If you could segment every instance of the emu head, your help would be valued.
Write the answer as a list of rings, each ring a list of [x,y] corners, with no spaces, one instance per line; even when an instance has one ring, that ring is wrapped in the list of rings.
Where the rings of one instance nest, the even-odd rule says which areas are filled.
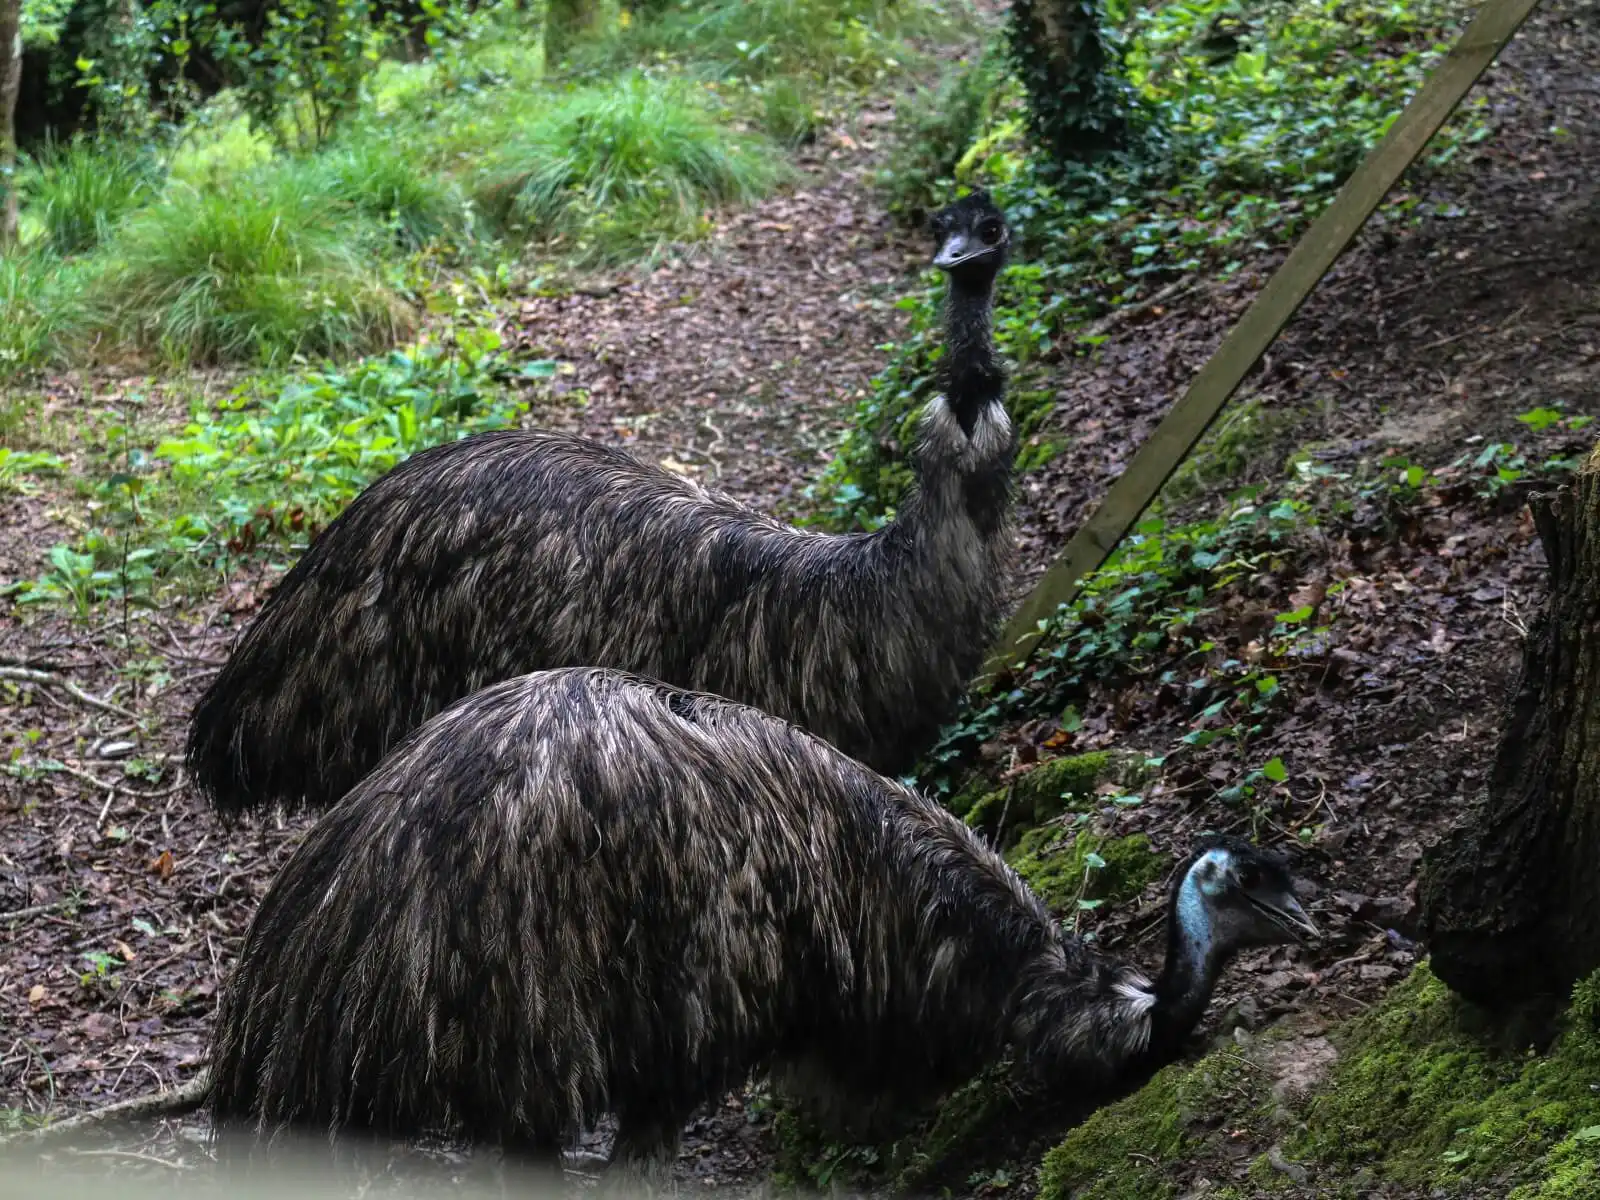
[[[1256,847],[1239,838],[1219,835],[1201,839],[1174,889],[1172,917],[1184,936],[1225,956],[1247,947],[1302,942],[1306,936],[1317,936],[1318,931],[1294,896],[1294,881],[1282,856]]]
[[[977,190],[934,213],[930,219],[931,228],[940,245],[932,263],[956,281],[983,286],[991,283],[1005,263],[1010,242],[1010,233],[1003,214],[985,191]]]

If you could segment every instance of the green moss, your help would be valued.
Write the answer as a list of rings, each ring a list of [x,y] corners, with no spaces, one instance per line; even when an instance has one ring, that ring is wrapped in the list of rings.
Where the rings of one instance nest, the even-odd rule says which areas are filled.
[[[995,1122],[1015,1110],[1016,1103],[1009,1086],[1010,1075],[1007,1064],[990,1069],[951,1094],[941,1106],[937,1116],[916,1136],[904,1140],[894,1148],[893,1161],[898,1169],[891,1190],[898,1194],[923,1190],[928,1181],[942,1178],[953,1161],[983,1145]]]
[[[1230,1050],[1220,1050],[1194,1063],[1178,1063],[1161,1070],[1142,1090],[1092,1114],[1043,1157],[1038,1200],[1167,1200],[1178,1193],[1178,1170],[1202,1149],[1207,1139],[1219,1135],[1210,1129],[1214,1115],[1227,1111],[1229,1128],[1267,1120],[1271,1105],[1263,1074],[1249,1060]]]
[[[1079,811],[1088,803],[1101,782],[1126,772],[1131,764],[1127,755],[1115,755],[1110,751],[1098,751],[1048,760],[1004,787],[989,791],[968,802],[966,808],[957,810],[970,826],[992,836],[1004,829],[1014,831],[1041,825],[1068,811]]]
[[[1339,1039],[1342,1055],[1326,1089],[1305,1106],[1306,1129],[1289,1148],[1290,1157],[1309,1157],[1324,1174],[1367,1168],[1377,1177],[1399,1183],[1437,1187],[1466,1182],[1516,1183],[1516,1200],[1549,1200],[1586,1193],[1600,1160],[1600,1039],[1584,1009],[1600,991],[1591,980],[1579,986],[1566,1029],[1547,1055],[1505,1045],[1506,1038],[1446,989],[1423,965],[1379,1007],[1350,1024]]]
[[[1007,860],[1052,911],[1076,909],[1078,899],[1116,903],[1133,898],[1162,873],[1167,859],[1153,851],[1147,837],[1141,833],[1120,837],[1106,836],[1086,827],[1075,830],[1056,824],[1028,830],[1007,855]]]

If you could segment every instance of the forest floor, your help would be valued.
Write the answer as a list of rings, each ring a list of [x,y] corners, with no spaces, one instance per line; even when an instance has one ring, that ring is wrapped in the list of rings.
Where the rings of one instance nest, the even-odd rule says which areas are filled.
[[[0,784],[0,1107],[61,1115],[186,1081],[201,1067],[212,1002],[258,900],[305,821],[223,831],[178,775],[185,714],[271,580],[250,568],[205,602],[152,612],[100,613],[86,625],[50,608],[0,615],[0,751],[16,768]],[[1545,567],[1515,488],[1489,498],[1463,487],[1436,489],[1398,521],[1355,514],[1209,624],[1244,654],[1292,596],[1326,595],[1327,651],[1305,666],[1252,753],[1280,756],[1291,770],[1272,821],[1204,803],[1230,770],[1203,755],[1173,755],[1142,805],[1119,818],[1176,859],[1198,828],[1232,822],[1267,840],[1315,827],[1298,865],[1324,939],[1313,948],[1258,953],[1239,963],[1218,1000],[1249,1024],[1292,1014],[1306,1035],[1370,1005],[1414,963],[1413,884],[1422,847],[1483,785],[1527,623],[1542,602]],[[1412,185],[1436,215],[1415,224],[1375,222],[1321,285],[1233,404],[1255,404],[1257,431],[1232,465],[1183,502],[1198,512],[1244,483],[1280,478],[1288,451],[1309,446],[1324,464],[1376,463],[1392,452],[1440,468],[1496,442],[1514,444],[1530,463],[1592,444],[1592,432],[1532,431],[1517,416],[1564,401],[1566,413],[1600,415],[1600,44],[1594,6],[1560,3],[1539,11],[1486,80],[1496,134],[1451,167]],[[807,178],[797,187],[724,220],[706,246],[650,272],[617,272],[554,296],[529,297],[506,313],[511,343],[572,368],[538,391],[529,419],[620,444],[768,510],[788,513],[826,458],[900,324],[894,303],[925,265],[931,246],[891,224],[870,186],[890,108],[860,110],[800,154]],[[1054,364],[1062,455],[1024,478],[1019,511],[1024,587],[1066,540],[1282,259],[1274,252],[1120,326],[1093,354]],[[744,1189],[767,1175],[774,1145],[759,1106],[737,1096],[690,1128],[679,1170],[684,1183]],[[1134,679],[1093,697],[1077,745],[1123,744],[1163,754],[1189,722],[1158,681]],[[45,549],[87,516],[81,497],[49,480],[31,494],[0,495],[0,583],[37,576]],[[48,381],[27,435],[67,453],[84,407],[116,408],[121,381],[102,376]],[[134,1171],[196,1161],[204,1128],[191,1118],[108,1140]],[[1147,962],[1160,956],[1158,887],[1143,905],[1102,922],[1101,944]],[[1261,1147],[1239,1147],[1238,1158],[1194,1162],[1183,1190],[1236,1179]],[[1014,751],[1039,733],[1019,726],[996,739]]]

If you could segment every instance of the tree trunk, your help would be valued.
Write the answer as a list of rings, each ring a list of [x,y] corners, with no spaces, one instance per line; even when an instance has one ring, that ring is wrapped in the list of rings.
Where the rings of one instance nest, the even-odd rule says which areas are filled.
[[[1521,678],[1506,717],[1485,799],[1425,857],[1421,890],[1423,925],[1435,973],[1462,997],[1496,1008],[1552,994],[1564,995],[1577,980],[1600,968],[1600,450],[1599,446],[1571,483],[1530,503],[1550,570],[1549,603],[1531,626],[1524,648]]]
[[[1011,57],[1028,94],[1029,126],[1036,140],[1058,161],[1087,161],[1127,143],[1129,99],[1113,49],[1102,27],[1103,17],[1099,0],[1013,0],[1007,32]]]
[[[9,250],[16,240],[18,220],[18,202],[14,184],[16,162],[15,114],[21,79],[22,45],[20,26],[21,0],[0,0],[0,253]]]

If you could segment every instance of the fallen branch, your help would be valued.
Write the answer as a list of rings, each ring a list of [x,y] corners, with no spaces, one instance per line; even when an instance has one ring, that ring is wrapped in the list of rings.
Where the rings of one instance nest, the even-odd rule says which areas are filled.
[[[0,1139],[0,1145],[27,1142],[33,1143],[105,1125],[162,1117],[180,1116],[197,1110],[204,1101],[209,1078],[209,1070],[205,1070],[188,1082],[173,1090],[144,1095],[113,1103]]]
[[[1179,279],[1146,298],[1114,309],[1075,335],[1079,340],[1104,336],[1121,324],[1134,317],[1194,290],[1200,285],[1200,281],[1191,279]]]
[[[110,701],[101,699],[89,693],[70,680],[50,672],[20,667],[0,667],[0,678],[61,688],[76,700],[89,707],[137,722],[139,718],[135,713]]]

